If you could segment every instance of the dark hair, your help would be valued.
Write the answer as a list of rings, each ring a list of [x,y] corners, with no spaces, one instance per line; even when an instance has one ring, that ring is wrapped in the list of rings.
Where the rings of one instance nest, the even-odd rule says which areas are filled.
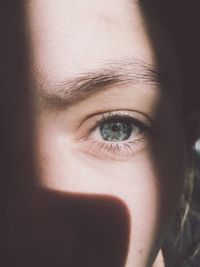
[[[194,0],[191,2],[184,0],[142,0],[138,2],[149,19],[153,19],[166,34],[172,46],[178,60],[178,64],[180,71],[183,119],[187,128],[188,119],[193,112],[200,109],[200,99],[199,95],[200,89],[200,69],[199,65],[200,59],[200,34],[198,33],[200,23],[199,8],[199,0]],[[166,267],[192,267],[199,266],[200,258],[200,173],[199,169],[200,163],[200,157],[194,150],[188,162],[188,170],[185,179],[185,189],[182,195],[173,225],[169,234],[163,246],[163,251]],[[193,131],[192,127],[188,130],[186,127],[186,131]]]
[[[193,0],[190,4],[185,0],[140,0],[139,3],[143,7],[141,8],[149,14],[147,15],[154,18],[154,19],[166,33],[172,44],[178,60],[180,68],[182,92],[183,106],[184,115],[187,116],[196,109],[200,107],[199,92],[200,83],[199,74],[200,70],[199,66],[200,58],[200,33],[198,36],[200,20],[199,11],[199,0]]]

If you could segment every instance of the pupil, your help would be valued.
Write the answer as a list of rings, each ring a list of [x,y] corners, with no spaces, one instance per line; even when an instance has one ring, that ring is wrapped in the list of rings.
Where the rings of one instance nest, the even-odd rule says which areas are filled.
[[[120,120],[115,121],[111,120],[113,121],[108,121],[101,124],[100,131],[102,138],[106,141],[113,141],[111,142],[123,141],[127,140],[131,136],[133,128],[132,125],[132,123],[127,121],[118,121]]]
[[[118,125],[113,125],[112,127],[112,131],[116,131],[114,132],[118,131],[119,128]]]

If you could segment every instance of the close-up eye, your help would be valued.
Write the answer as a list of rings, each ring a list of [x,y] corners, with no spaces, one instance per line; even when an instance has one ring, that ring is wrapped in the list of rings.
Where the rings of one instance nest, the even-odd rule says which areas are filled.
[[[133,134],[137,136],[140,132],[140,128],[132,122],[133,121],[129,118],[121,117],[123,118],[115,118],[108,120],[106,120],[100,124],[99,128],[98,126],[99,132],[103,140],[113,142],[120,142],[128,140],[131,136]]]
[[[135,112],[111,112],[95,115],[85,121],[82,126],[84,134],[81,139],[83,146],[86,145],[87,151],[90,152],[96,156],[103,157],[125,157],[133,155],[147,143],[148,136],[152,131],[153,126],[150,120],[146,117],[138,113],[136,116]]]

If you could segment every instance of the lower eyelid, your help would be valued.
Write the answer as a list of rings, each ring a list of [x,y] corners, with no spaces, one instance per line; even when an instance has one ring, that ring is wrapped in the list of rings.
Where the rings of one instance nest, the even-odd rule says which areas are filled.
[[[127,158],[132,157],[145,148],[146,144],[145,145],[146,142],[144,136],[137,139],[137,140],[125,142],[103,142],[99,141],[87,140],[86,141],[82,143],[82,148],[83,152],[92,156],[96,158],[101,159],[122,160],[127,160]]]

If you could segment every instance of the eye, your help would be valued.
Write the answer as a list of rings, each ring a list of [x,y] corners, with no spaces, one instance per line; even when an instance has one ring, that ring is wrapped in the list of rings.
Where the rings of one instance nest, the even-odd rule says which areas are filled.
[[[132,133],[134,133],[134,135],[138,135],[140,131],[139,127],[133,124],[131,120],[127,118],[118,118],[120,119],[114,118],[116,119],[111,119],[102,123],[101,124],[99,128],[100,133],[103,139],[103,140],[113,142],[120,142],[128,140],[131,136]]]
[[[146,116],[136,112],[126,111],[122,112],[112,112],[100,114],[95,115],[88,119],[83,124],[80,131],[84,133],[81,139],[81,144],[87,153],[88,152],[96,157],[105,158],[103,159],[110,158],[119,159],[133,155],[144,146],[153,130],[153,125],[150,119]]]

